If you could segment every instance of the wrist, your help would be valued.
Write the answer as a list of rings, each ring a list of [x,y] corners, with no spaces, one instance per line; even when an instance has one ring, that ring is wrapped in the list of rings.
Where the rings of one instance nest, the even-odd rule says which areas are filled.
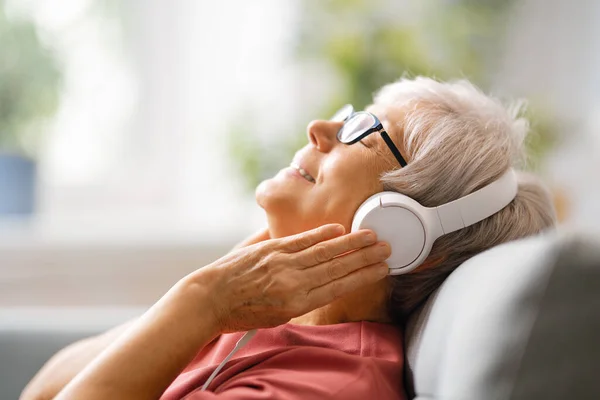
[[[220,321],[218,317],[216,297],[217,291],[213,288],[215,279],[209,271],[203,268],[187,276],[178,282],[174,288],[174,301],[176,302],[192,324],[202,330],[205,335],[208,334],[213,338],[222,333]]]

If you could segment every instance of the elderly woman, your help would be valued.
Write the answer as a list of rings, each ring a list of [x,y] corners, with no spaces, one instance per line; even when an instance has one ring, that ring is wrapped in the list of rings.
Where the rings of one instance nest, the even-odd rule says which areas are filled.
[[[513,193],[495,210],[468,223],[443,214],[440,206],[492,186],[508,174],[520,162],[527,124],[514,110],[507,111],[497,100],[487,97],[466,81],[442,83],[426,78],[403,79],[382,88],[366,111],[357,113],[348,105],[330,120],[312,121],[307,128],[308,144],[297,153],[291,165],[258,186],[256,200],[268,215],[268,228],[228,255],[182,279],[142,317],[125,328],[74,345],[55,356],[27,387],[22,398],[56,397],[62,399],[162,398],[166,399],[367,398],[403,399],[402,325],[408,315],[432,293],[453,270],[470,257],[492,246],[542,231],[554,224],[554,211],[546,191],[532,177],[518,173]],[[405,254],[404,243],[397,243],[396,233],[410,248],[413,234],[401,236],[410,227],[393,219],[378,220],[395,245],[377,241],[378,230],[358,229],[348,235],[361,203],[384,190],[405,195],[425,207],[438,207],[440,231],[428,255],[399,275],[394,255]],[[470,198],[475,210],[488,207],[497,197],[487,188],[488,200]],[[259,329],[253,339],[242,331]],[[505,183],[494,188],[503,197]],[[231,351],[247,342],[233,357]]]

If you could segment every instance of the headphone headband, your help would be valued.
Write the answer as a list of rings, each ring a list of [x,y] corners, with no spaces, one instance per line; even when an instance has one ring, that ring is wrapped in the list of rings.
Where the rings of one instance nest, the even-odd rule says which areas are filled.
[[[438,214],[442,229],[442,235],[461,229],[474,224],[487,218],[501,210],[515,198],[518,190],[518,186],[516,172],[511,168],[504,173],[502,177],[488,185],[468,195],[435,208]]]

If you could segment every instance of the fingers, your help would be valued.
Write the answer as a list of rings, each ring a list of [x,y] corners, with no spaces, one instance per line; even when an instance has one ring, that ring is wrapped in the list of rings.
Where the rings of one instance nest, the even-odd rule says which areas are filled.
[[[307,309],[313,309],[318,308],[330,303],[346,294],[365,286],[376,282],[386,277],[389,271],[387,264],[383,263],[377,263],[372,265],[359,269],[339,279],[330,282],[322,286],[316,288],[308,292],[307,297]]]
[[[343,226],[338,224],[328,224],[312,230],[281,239],[280,249],[289,252],[298,252],[310,247],[320,242],[334,238],[344,234],[345,230]]]
[[[268,228],[265,228],[247,238],[241,242],[236,245],[233,249],[234,250],[244,247],[245,247],[270,239],[270,234]]]
[[[385,261],[391,254],[391,248],[387,243],[381,242],[361,249],[330,260],[326,262],[304,270],[303,273],[306,277],[311,288],[317,288],[344,277],[362,268]]]
[[[324,263],[342,254],[355,250],[360,249],[373,244],[376,242],[376,236],[371,230],[360,230],[362,231],[353,232],[347,235],[319,243],[299,253],[296,262],[303,267],[309,267]]]

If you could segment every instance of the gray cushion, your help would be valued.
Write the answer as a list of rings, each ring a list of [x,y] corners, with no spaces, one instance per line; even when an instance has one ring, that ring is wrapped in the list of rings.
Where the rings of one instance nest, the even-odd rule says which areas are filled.
[[[460,266],[409,321],[406,334],[407,382],[417,399],[499,399],[529,399],[600,398],[600,379],[596,379],[600,357],[600,243],[579,237],[552,234],[505,244],[478,255]]]

